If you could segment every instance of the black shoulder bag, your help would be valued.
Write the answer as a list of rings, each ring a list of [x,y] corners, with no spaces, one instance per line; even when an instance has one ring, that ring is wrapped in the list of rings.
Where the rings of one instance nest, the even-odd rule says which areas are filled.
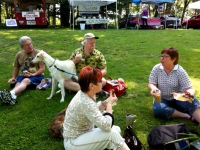
[[[149,146],[153,148],[169,150],[182,149],[182,148],[187,146],[188,147],[183,149],[186,150],[190,150],[192,145],[189,147],[187,142],[183,140],[182,143],[176,142],[171,143],[171,141],[177,140],[179,139],[186,138],[184,134],[178,134],[181,133],[192,133],[198,135],[198,133],[187,127],[186,126],[184,123],[179,123],[181,124],[165,125],[160,125],[153,128],[149,134],[147,139],[148,141]]]

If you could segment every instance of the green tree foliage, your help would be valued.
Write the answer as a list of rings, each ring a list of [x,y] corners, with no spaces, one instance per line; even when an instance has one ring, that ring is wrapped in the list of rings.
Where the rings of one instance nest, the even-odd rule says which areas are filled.
[[[7,17],[6,12],[6,11],[5,7],[6,9],[5,4],[2,0],[0,2],[0,7],[1,5],[0,10],[1,10],[0,13],[1,14],[0,17],[0,27],[2,24],[3,23],[5,22],[6,15]]]

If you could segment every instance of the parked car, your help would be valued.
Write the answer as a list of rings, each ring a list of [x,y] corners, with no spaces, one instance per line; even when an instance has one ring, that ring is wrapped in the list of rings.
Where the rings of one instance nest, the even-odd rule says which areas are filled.
[[[128,19],[127,16],[125,16],[119,20],[119,25],[118,23],[119,29],[123,28],[132,29],[130,28],[135,28],[136,23],[132,21],[136,19],[136,15],[128,15]]]
[[[177,28],[175,29],[180,28],[181,28],[181,22],[179,18],[175,16],[169,16],[165,18],[163,17],[159,18],[163,20],[162,21],[161,23],[164,27],[165,28]]]
[[[196,15],[192,16],[190,19],[186,20],[188,19],[182,21],[182,26],[184,29],[189,28],[200,28],[200,15]]]

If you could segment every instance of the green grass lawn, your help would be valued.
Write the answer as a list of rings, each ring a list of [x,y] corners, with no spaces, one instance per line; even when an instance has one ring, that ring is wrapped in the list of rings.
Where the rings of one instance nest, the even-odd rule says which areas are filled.
[[[114,79],[123,78],[127,85],[128,89],[125,95],[119,98],[116,106],[113,107],[115,120],[115,125],[121,126],[122,134],[126,126],[125,121],[125,116],[129,113],[137,115],[136,121],[134,124],[134,130],[148,150],[147,137],[152,128],[158,125],[165,124],[185,123],[190,128],[200,132],[199,126],[195,126],[191,121],[183,119],[173,119],[169,121],[159,119],[154,117],[152,111],[152,98],[147,87],[149,74],[154,65],[160,62],[159,58],[161,50],[167,47],[174,47],[178,49],[180,56],[179,63],[188,73],[193,85],[196,90],[196,97],[200,100],[200,82],[199,78],[200,74],[199,60],[200,48],[200,30],[124,30],[126,29],[118,30],[114,29],[104,30],[77,30],[73,31],[68,29],[25,29],[23,30],[11,29],[0,30],[0,64],[1,68],[0,73],[0,89],[10,89],[7,82],[11,75],[13,67],[13,63],[15,55],[20,49],[18,42],[19,37],[25,35],[30,36],[33,41],[33,46],[37,49],[42,49],[56,59],[64,60],[69,58],[73,50],[81,46],[80,42],[84,34],[88,32],[92,32],[101,38],[97,40],[96,48],[103,53],[107,61],[107,67],[108,75]],[[63,140],[59,139],[55,139],[51,137],[48,128],[49,124],[56,114],[60,112],[71,100],[75,93],[70,93],[66,90],[65,103],[60,103],[61,94],[57,94],[50,100],[45,99],[50,95],[51,87],[45,91],[35,90],[26,90],[23,94],[18,97],[18,104],[11,106],[0,104],[0,150],[25,150],[29,149],[36,150],[60,150],[64,149],[63,144]],[[45,73],[45,77],[51,77],[49,72],[46,68]]]

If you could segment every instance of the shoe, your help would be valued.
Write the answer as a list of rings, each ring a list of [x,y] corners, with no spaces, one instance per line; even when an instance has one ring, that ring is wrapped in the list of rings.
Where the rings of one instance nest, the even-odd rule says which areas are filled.
[[[199,125],[199,122],[196,120],[191,116],[190,119],[195,125]]]
[[[102,97],[106,98],[110,96],[111,95],[107,92],[103,90],[100,92],[96,93],[96,97],[99,98],[97,97]]]
[[[13,105],[17,103],[18,102],[14,99],[13,99],[11,94],[10,91],[6,90],[8,89],[2,89],[4,90],[0,91],[0,99],[2,103]]]

